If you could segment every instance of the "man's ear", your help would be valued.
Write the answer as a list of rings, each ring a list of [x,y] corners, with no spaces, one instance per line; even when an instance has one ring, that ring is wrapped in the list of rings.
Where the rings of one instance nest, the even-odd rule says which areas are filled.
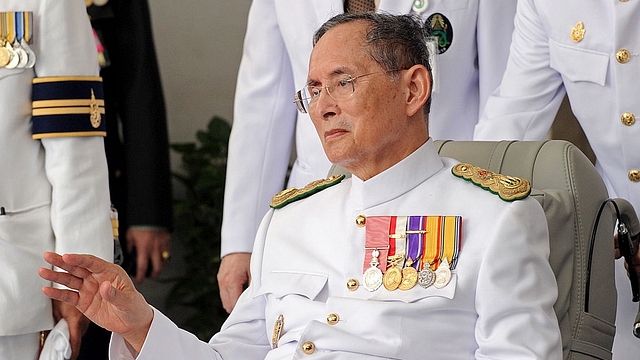
[[[431,95],[431,83],[428,70],[422,65],[415,65],[410,68],[407,71],[404,78],[406,82],[408,91],[406,96],[407,114],[409,116],[415,115],[418,111],[422,111],[422,109]]]

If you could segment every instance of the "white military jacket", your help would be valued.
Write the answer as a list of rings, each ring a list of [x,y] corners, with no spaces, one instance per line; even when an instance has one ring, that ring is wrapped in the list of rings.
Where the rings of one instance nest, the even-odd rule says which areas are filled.
[[[288,181],[289,186],[301,187],[314,180],[325,177],[331,165],[324,152],[309,115],[297,114],[292,95],[306,84],[313,34],[328,18],[343,12],[343,0],[257,0],[252,2],[249,14],[242,61],[240,65],[235,99],[233,127],[229,147],[222,233],[222,256],[234,252],[250,252],[259,223],[266,212],[272,195],[283,189],[293,145],[297,156]],[[516,0],[380,0],[378,11],[399,14],[417,13],[426,21],[440,14],[433,26],[445,25],[450,42],[436,58],[437,88],[434,92],[429,124],[431,136],[436,139],[470,140],[481,110],[487,98],[498,85],[505,67],[513,25]]]
[[[95,41],[87,18],[85,6],[81,0],[2,0],[0,4],[0,13],[30,12],[32,16],[31,48],[37,57],[33,68],[14,68],[0,67],[0,171],[2,178],[0,185],[0,260],[2,271],[0,278],[0,336],[22,334],[51,329],[53,325],[51,300],[41,293],[42,286],[50,285],[38,276],[37,268],[49,265],[42,259],[45,251],[62,253],[90,253],[109,260],[113,260],[113,240],[109,216],[109,201],[107,169],[102,137],[57,137],[34,140],[32,136],[32,80],[36,78],[78,76],[97,76],[98,72]]]
[[[631,201],[637,212],[640,209],[640,124],[636,120],[640,112],[640,2],[613,0],[569,0],[560,2],[549,0],[519,0],[511,53],[501,86],[488,101],[484,115],[475,130],[475,140],[496,140],[505,139],[540,140],[545,138],[566,91],[571,103],[572,110],[579,121],[597,158],[596,166],[603,178],[611,197],[622,197]],[[622,264],[618,264],[616,278],[618,293],[617,331],[614,346],[614,358],[623,360],[637,358],[640,353],[640,341],[632,336],[631,329],[639,306],[631,301],[630,284]]]
[[[561,359],[562,354],[559,330],[553,307],[557,294],[556,282],[548,261],[549,247],[546,221],[540,205],[531,198],[507,203],[495,195],[451,174],[451,168],[457,161],[439,158],[433,143],[429,141],[406,159],[384,172],[364,182],[354,177],[306,198],[269,212],[261,224],[252,258],[252,281],[221,330],[206,344],[178,329],[163,315],[156,311],[150,331],[138,359],[302,359],[307,357],[321,359],[542,359],[546,360]],[[369,292],[363,285],[363,269],[370,266],[364,258],[367,226],[357,226],[356,218],[387,215],[456,215],[462,217],[462,245],[451,280],[444,288],[414,286],[409,290],[388,290],[383,287]],[[111,348],[111,359],[131,358],[121,337],[113,336]],[[352,278],[361,284],[354,289],[347,286]],[[281,333],[276,332],[281,318]]]

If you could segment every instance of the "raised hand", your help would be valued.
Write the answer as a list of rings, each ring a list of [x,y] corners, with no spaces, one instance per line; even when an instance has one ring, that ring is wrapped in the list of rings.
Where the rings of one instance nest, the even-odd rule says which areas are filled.
[[[74,306],[95,323],[110,331],[120,334],[136,351],[140,351],[152,322],[153,318],[153,310],[143,297],[135,288],[127,273],[119,266],[90,255],[68,254],[62,256],[48,251],[44,256],[45,261],[68,272],[58,272],[45,268],[40,268],[38,272],[42,278],[65,286],[70,289],[63,289],[51,287],[43,287],[43,293],[53,299],[63,301]]]

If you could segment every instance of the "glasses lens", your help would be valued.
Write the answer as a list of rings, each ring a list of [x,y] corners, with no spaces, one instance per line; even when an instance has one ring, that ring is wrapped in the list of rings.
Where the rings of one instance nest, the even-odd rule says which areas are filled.
[[[308,113],[308,97],[306,93],[306,88],[303,89],[298,91],[297,91],[294,96],[294,102],[296,105],[299,112],[304,114]]]
[[[353,95],[355,89],[354,84],[353,78],[349,75],[346,74],[337,78],[330,90],[330,94],[333,99],[337,101],[345,100],[346,99]]]

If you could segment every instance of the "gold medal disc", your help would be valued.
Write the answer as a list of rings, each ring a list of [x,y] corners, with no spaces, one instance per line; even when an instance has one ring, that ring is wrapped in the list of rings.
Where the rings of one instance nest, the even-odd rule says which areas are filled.
[[[4,47],[0,47],[0,67],[4,67],[9,64],[9,63],[11,59],[11,54],[9,51],[9,50]]]
[[[383,285],[388,291],[392,291],[398,288],[398,287],[402,281],[402,271],[398,268],[393,266],[387,270],[383,277]]]
[[[418,273],[416,269],[412,267],[405,267],[402,271],[402,280],[398,288],[405,291],[410,289],[414,287],[417,282],[418,277]]]

